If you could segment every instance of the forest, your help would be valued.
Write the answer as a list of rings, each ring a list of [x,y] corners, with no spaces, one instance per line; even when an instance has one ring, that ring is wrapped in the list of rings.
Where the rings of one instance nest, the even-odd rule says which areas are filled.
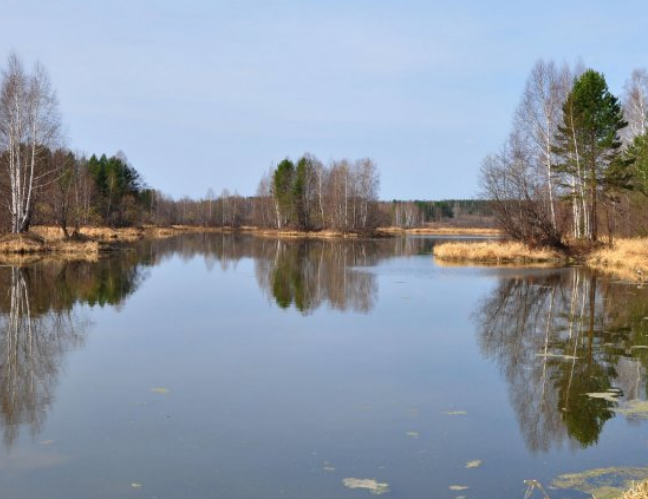
[[[65,237],[77,236],[83,226],[129,227],[145,224],[240,228],[249,227],[311,231],[331,230],[343,232],[367,233],[380,226],[410,228],[444,220],[466,225],[487,224],[492,214],[487,202],[472,200],[427,201],[379,201],[380,174],[377,166],[371,158],[334,160],[326,165],[313,155],[306,153],[293,162],[287,157],[262,175],[255,195],[245,197],[225,189],[217,196],[211,188],[202,199],[183,198],[176,200],[147,185],[142,176],[121,151],[109,156],[103,153],[88,155],[72,151],[65,146],[61,131],[62,123],[57,97],[44,67],[38,63],[31,72],[27,70],[18,55],[12,52],[2,73],[0,88],[0,193],[7,202],[0,211],[0,232],[24,233],[33,225],[59,226]]]

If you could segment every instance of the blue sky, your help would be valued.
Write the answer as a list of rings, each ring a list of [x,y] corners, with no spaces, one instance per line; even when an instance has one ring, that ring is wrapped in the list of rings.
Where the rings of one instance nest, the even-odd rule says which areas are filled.
[[[620,94],[633,68],[648,67],[648,2],[631,0],[620,3],[596,1],[514,1],[262,0],[213,1],[121,0],[90,1],[76,0],[0,0],[0,68],[13,49],[30,65],[38,59],[46,66],[59,97],[69,147],[89,154],[122,150],[150,185],[175,197],[203,197],[209,187],[253,195],[260,177],[272,164],[310,152],[326,162],[332,159],[370,157],[377,163],[381,174],[381,199],[419,199],[470,198],[478,192],[477,175],[482,157],[497,150],[506,136],[529,69],[539,57],[572,63],[580,57],[586,65],[603,72],[613,93]]]

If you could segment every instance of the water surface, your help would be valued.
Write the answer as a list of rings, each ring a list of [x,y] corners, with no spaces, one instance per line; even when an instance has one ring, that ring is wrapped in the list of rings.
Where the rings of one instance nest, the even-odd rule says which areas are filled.
[[[523,498],[527,479],[537,479],[548,487],[559,474],[611,466],[646,466],[646,413],[627,410],[629,401],[646,399],[646,367],[648,360],[648,298],[646,289],[610,279],[581,268],[540,269],[441,267],[430,257],[435,238],[402,238],[372,241],[287,241],[227,235],[198,235],[141,243],[131,251],[93,263],[44,262],[24,267],[0,266],[0,434],[0,488],[3,498],[221,497],[226,498],[359,498],[371,496],[368,490],[347,488],[345,478],[372,479],[389,485],[385,498]],[[580,491],[551,491],[552,497],[588,497]]]

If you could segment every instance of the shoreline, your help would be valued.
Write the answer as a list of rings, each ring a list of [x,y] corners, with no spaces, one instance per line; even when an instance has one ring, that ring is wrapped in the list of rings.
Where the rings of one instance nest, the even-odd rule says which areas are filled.
[[[407,235],[430,235],[466,237],[500,237],[502,232],[494,229],[445,227],[432,227],[405,229],[393,227],[381,227],[368,232],[346,232],[333,230],[305,231],[290,229],[269,229],[250,226],[234,227],[212,227],[177,225],[167,226],[158,226],[147,225],[139,227],[114,228],[106,227],[83,227],[76,237],[64,239],[62,230],[58,227],[50,226],[34,226],[28,233],[16,234],[7,233],[0,236],[0,255],[21,254],[56,254],[60,255],[75,254],[96,254],[118,250],[122,244],[132,242],[146,238],[162,238],[171,237],[186,233],[235,233],[248,234],[259,237],[294,239],[366,239],[399,237]]]
[[[460,266],[481,265],[566,266],[576,264],[581,264],[591,269],[601,271],[623,280],[633,282],[648,282],[648,238],[636,238],[634,239],[616,239],[613,247],[605,246],[586,251],[581,249],[576,256],[544,248],[531,249],[522,243],[511,241],[492,241],[475,243],[457,242],[442,243],[434,247],[433,252],[434,257],[441,265],[448,264]]]

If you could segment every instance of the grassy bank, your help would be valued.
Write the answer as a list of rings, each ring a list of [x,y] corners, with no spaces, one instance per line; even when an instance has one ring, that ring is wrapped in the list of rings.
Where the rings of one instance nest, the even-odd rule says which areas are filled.
[[[619,499],[648,499],[648,481],[644,481],[637,484],[623,494]]]
[[[498,237],[501,237],[503,234],[501,230],[493,228],[483,228],[457,227],[437,225],[432,225],[425,227],[404,229],[399,227],[382,227],[377,230],[380,232],[396,235],[406,234],[421,235],[454,236]]]
[[[624,239],[616,240],[613,247],[605,247],[597,250],[588,255],[586,262],[588,266],[606,271],[613,274],[622,279],[638,281],[644,281],[648,280],[648,238],[640,239]]]
[[[434,247],[434,257],[442,261],[460,262],[491,263],[493,264],[506,263],[561,262],[565,257],[556,251],[545,249],[531,249],[522,243],[511,241],[488,241],[486,242],[450,242],[441,244]]]
[[[604,246],[587,251],[580,247],[576,257],[545,248],[532,249],[522,243],[510,241],[491,241],[475,243],[471,242],[451,242],[438,245],[433,249],[435,258],[442,262],[494,264],[511,263],[566,263],[575,259],[589,266],[612,274],[625,280],[640,281],[648,281],[648,238],[641,239],[622,239],[616,240],[613,246]]]

